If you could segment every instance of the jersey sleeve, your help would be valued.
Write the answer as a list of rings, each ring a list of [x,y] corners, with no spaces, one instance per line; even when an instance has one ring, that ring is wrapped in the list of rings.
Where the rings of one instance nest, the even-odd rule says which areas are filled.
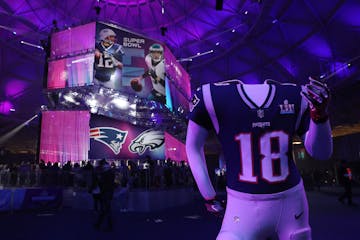
[[[194,93],[190,104],[190,108],[189,119],[208,130],[209,130],[213,129],[212,122],[206,108],[203,95],[202,88],[198,88],[196,92]]]

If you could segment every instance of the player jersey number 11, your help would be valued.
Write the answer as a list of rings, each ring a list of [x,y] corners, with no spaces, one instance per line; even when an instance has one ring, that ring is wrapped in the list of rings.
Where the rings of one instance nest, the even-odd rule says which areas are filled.
[[[285,180],[289,174],[288,157],[287,152],[288,154],[289,135],[282,131],[274,131],[262,135],[259,139],[259,150],[261,158],[260,161],[260,169],[259,176],[254,175],[254,159],[252,141],[252,133],[242,133],[235,136],[235,140],[239,142],[240,148],[240,162],[241,170],[239,174],[239,181],[253,183],[258,183],[258,176],[271,183],[281,182]],[[276,174],[274,171],[274,163],[275,159],[280,161],[280,174]],[[272,152],[271,144],[276,142],[279,146],[273,149],[279,149],[275,152]]]

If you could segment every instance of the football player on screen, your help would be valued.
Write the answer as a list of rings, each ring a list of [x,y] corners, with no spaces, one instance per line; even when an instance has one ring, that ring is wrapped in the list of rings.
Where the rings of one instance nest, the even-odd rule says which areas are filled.
[[[116,43],[116,33],[112,29],[106,28],[99,31],[99,36],[100,42],[97,43],[95,49],[95,83],[96,83],[109,88],[118,89],[121,83],[121,70],[123,67],[122,61],[122,57],[124,53],[123,47],[119,44]]]
[[[166,103],[165,92],[165,68],[164,59],[163,55],[164,51],[163,47],[160,44],[156,43],[150,46],[149,50],[149,54],[146,55],[145,60],[148,70],[141,76],[132,79],[130,83],[132,87],[135,91],[141,91],[142,87],[141,80],[147,78],[145,77],[150,77],[152,84],[153,89],[148,99],[160,102],[164,104]]]
[[[325,160],[331,156],[332,150],[331,130],[327,110],[330,96],[330,92],[325,84],[310,78],[310,83],[303,86],[298,86],[294,84],[283,84],[273,81],[267,81],[263,84],[245,84],[235,81],[203,85],[194,95],[186,139],[186,148],[191,169],[201,193],[205,200],[206,209],[214,214],[224,210],[220,205],[208,174],[203,149],[209,130],[213,129],[216,133],[222,146],[227,169],[227,201],[225,213],[221,229],[217,237],[218,240],[263,239],[297,240],[302,239],[311,239],[311,229],[309,224],[308,205],[301,177],[292,157],[292,140],[294,135],[300,136],[308,153],[315,159]]]

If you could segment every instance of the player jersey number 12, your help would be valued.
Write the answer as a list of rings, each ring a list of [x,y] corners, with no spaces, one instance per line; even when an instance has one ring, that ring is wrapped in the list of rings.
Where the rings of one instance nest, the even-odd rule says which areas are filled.
[[[113,68],[114,66],[111,56],[111,55],[106,52],[104,52],[103,55],[101,53],[99,60],[98,67]]]
[[[288,154],[289,135],[282,131],[272,131],[274,132],[269,132],[263,135],[259,138],[259,151],[261,155],[260,164],[260,174],[263,179],[271,183],[281,182],[285,180],[289,174],[288,157],[287,152]],[[239,174],[239,181],[253,183],[257,183],[259,177],[254,175],[254,161],[252,141],[252,133],[242,133],[235,136],[235,140],[239,142],[240,150],[240,162],[241,170]],[[280,160],[280,174],[275,174],[273,162],[275,160]],[[272,152],[271,144],[276,142],[279,146],[277,147],[278,151],[276,152]],[[278,141],[271,141],[276,140]]]

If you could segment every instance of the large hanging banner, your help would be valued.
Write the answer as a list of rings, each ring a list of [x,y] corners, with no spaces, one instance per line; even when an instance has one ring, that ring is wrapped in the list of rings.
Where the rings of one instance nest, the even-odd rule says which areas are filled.
[[[120,28],[116,26],[98,22],[96,25],[95,64],[94,84],[96,84],[117,90],[125,91],[141,97],[161,102],[165,104],[166,100],[165,95],[165,71],[164,44]]]
[[[189,105],[191,92],[190,77],[188,73],[184,69],[177,61],[175,57],[170,50],[165,45],[165,50],[164,54],[166,61],[166,67],[165,65],[166,73],[166,77],[169,83],[166,87],[169,87],[169,95],[171,92],[171,97],[167,96],[168,102],[171,100],[172,104],[170,104],[175,111],[183,112],[182,111],[189,112]]]
[[[155,129],[148,129],[136,126],[126,122],[92,114],[90,120],[90,144],[89,159],[100,159],[104,158],[109,159],[141,159],[149,157],[154,160],[161,160],[165,158],[165,144],[164,131]]]
[[[75,27],[69,29],[54,33],[51,36],[51,49],[48,69],[47,88],[50,89],[56,89],[70,87],[75,87],[91,85],[93,81],[94,61],[95,30],[96,26],[95,22]]]
[[[51,47],[50,58],[54,59],[59,58],[63,58],[69,56],[80,55],[92,51],[94,47],[95,41],[94,37],[95,33],[95,22],[94,22],[74,27],[61,31],[53,33],[51,36]]]
[[[51,37],[51,51],[48,71],[47,88],[52,90],[73,87],[78,87],[95,85],[117,90],[143,98],[160,102],[167,105],[169,109],[183,112],[188,110],[188,100],[190,96],[190,77],[182,67],[165,44],[132,32],[116,25],[99,22],[94,22],[88,24],[53,33]]]

